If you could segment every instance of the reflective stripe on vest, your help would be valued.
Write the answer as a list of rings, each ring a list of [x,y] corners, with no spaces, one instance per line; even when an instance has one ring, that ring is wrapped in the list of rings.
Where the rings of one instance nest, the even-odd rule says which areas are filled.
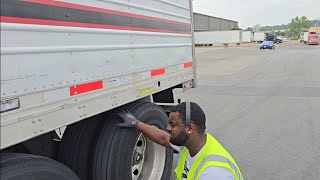
[[[206,157],[205,157],[201,162],[197,168],[195,172],[195,175],[199,175],[198,174],[204,165],[209,162],[218,162],[228,164],[232,169],[235,173],[237,177],[239,180],[243,180],[241,175],[240,174],[240,173],[234,164],[228,159],[222,156],[216,155],[210,155]]]
[[[241,172],[236,163],[232,157],[222,146],[214,137],[207,133],[206,136],[206,143],[201,151],[201,152],[198,157],[190,168],[190,171],[188,172],[188,176],[187,180],[198,180],[203,172],[204,171],[208,168],[211,167],[219,167],[224,168],[231,172],[233,175],[235,180],[243,180],[243,177]],[[187,148],[183,148],[183,149],[180,156],[179,163],[175,170],[176,174],[176,179],[178,180],[182,180],[182,174],[184,170],[184,166],[187,158],[188,152]]]

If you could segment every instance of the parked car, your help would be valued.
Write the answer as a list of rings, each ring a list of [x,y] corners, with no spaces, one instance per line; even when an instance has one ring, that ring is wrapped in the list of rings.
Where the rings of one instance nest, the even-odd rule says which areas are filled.
[[[280,39],[284,42],[285,37],[283,36],[278,36],[275,38]]]
[[[283,43],[283,40],[278,38],[275,38],[273,42],[279,44],[279,43]]]
[[[262,49],[266,49],[275,50],[275,46],[273,42],[271,41],[267,41],[263,42],[260,46],[260,51]]]

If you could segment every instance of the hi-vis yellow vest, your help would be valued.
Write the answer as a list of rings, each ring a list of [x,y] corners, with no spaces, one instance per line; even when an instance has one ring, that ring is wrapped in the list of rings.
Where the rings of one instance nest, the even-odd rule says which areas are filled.
[[[198,180],[203,172],[206,168],[214,166],[217,167],[222,167],[228,169],[233,175],[235,180],[243,180],[243,178],[241,172],[236,163],[232,157],[222,146],[214,137],[207,133],[206,139],[206,143],[203,148],[201,152],[195,161],[193,165],[192,165],[188,174],[187,180]],[[175,170],[176,176],[176,180],[182,180],[182,174],[184,170],[184,167],[188,153],[187,147],[186,149],[185,147],[182,151],[180,158],[179,163],[176,169]]]

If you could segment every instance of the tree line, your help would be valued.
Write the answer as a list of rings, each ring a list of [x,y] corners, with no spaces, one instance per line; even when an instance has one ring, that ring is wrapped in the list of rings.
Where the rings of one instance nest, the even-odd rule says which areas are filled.
[[[306,16],[298,17],[299,16],[296,17],[291,19],[291,22],[287,24],[278,25],[274,26],[265,26],[261,27],[261,31],[268,32],[270,32],[278,36],[285,36],[293,38],[297,38],[299,37],[301,32],[306,32],[312,26],[320,26],[320,24],[319,20],[314,20],[310,21]],[[252,28],[248,28],[245,30],[252,30]],[[280,30],[286,30],[284,31],[278,31]]]

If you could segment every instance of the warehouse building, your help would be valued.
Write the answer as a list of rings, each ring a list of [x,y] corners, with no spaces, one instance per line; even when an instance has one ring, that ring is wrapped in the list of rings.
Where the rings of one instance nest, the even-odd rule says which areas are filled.
[[[237,21],[229,20],[221,18],[211,16],[203,14],[197,13],[193,13],[194,23],[194,31],[224,31],[231,30],[235,28],[238,28],[238,23]]]

